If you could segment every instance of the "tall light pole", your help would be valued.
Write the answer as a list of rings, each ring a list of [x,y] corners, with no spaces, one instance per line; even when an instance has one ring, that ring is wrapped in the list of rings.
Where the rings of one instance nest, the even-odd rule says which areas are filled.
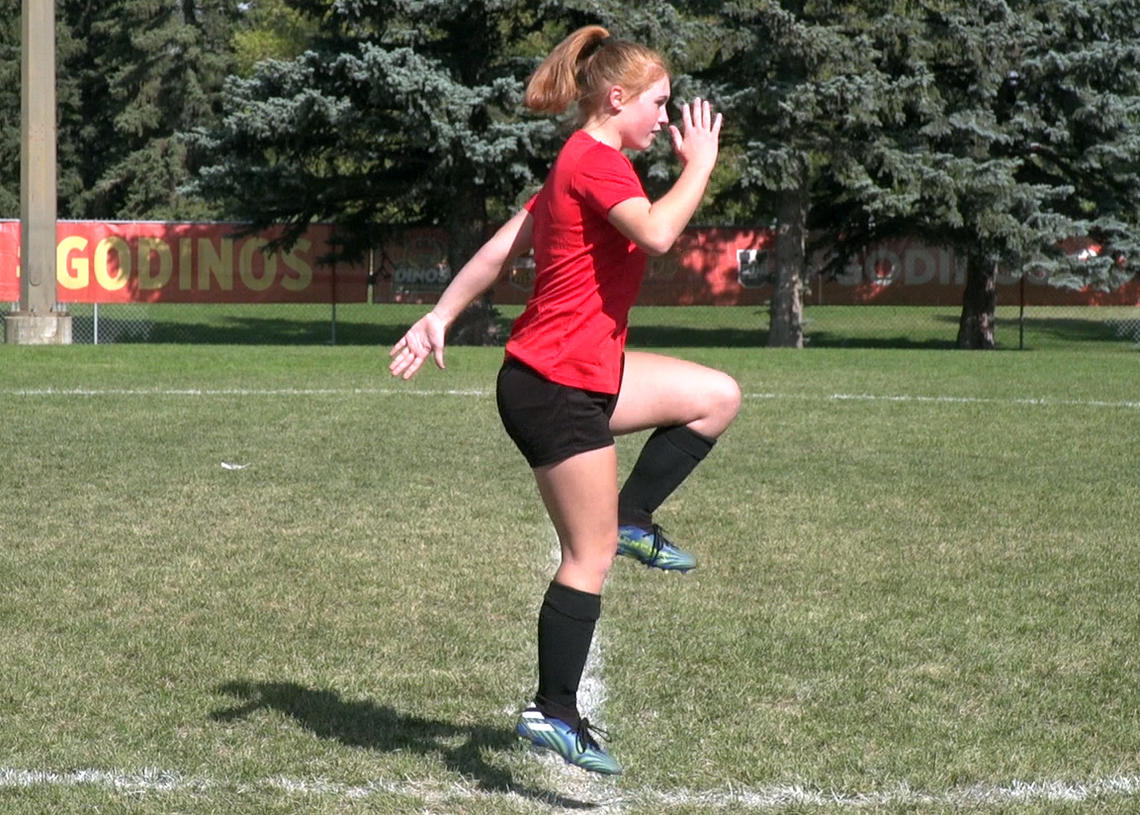
[[[67,344],[71,342],[71,315],[56,310],[57,131],[56,127],[55,34],[54,0],[22,0],[21,109],[21,246],[20,309],[5,316],[6,342],[18,344]]]

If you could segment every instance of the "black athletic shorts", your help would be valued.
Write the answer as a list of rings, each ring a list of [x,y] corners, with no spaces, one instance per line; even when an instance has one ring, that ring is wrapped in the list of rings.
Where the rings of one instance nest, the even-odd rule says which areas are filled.
[[[498,375],[496,392],[499,413],[505,429],[532,468],[553,464],[580,453],[611,446],[615,442],[608,423],[616,405],[617,395],[584,390],[551,382],[536,371],[512,357],[507,357]]]

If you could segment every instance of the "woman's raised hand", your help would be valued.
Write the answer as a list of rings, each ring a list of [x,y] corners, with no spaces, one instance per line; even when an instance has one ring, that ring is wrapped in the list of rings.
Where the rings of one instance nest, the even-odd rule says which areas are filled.
[[[683,165],[687,166],[694,161],[706,165],[709,172],[716,161],[719,148],[719,136],[723,119],[722,114],[718,112],[714,117],[710,103],[697,97],[691,104],[682,105],[682,130],[670,124],[670,131],[675,151]]]

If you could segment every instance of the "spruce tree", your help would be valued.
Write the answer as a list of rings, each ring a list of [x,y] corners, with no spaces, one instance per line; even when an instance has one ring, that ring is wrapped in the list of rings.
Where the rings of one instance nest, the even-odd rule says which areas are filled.
[[[1140,272],[1140,3],[1135,0],[1102,0],[1098,2],[1053,1],[1042,3],[1022,3],[1027,35],[1024,53],[1009,78],[1011,153],[1022,158],[1018,179],[1055,190],[1053,212],[1073,223],[1073,237],[1085,236],[1101,249],[1093,256],[1075,254],[1072,250],[1040,252],[1031,259],[1056,285],[1111,289]]]
[[[873,242],[892,237],[918,237],[951,247],[968,261],[958,344],[968,348],[993,347],[997,269],[1029,268],[1061,285],[1113,286],[1129,275],[1127,258],[1136,257],[1137,205],[1137,66],[1138,0],[1019,2],[912,2],[908,0],[861,0],[855,3],[743,0],[724,9],[732,31],[714,67],[741,132],[733,194],[751,205],[758,221],[774,217],[779,226],[777,287],[772,303],[772,344],[802,343],[797,294],[807,262],[801,247],[806,228],[830,254],[832,272]],[[1097,257],[1080,261],[1066,249],[1074,238],[1089,238],[1105,249]]]
[[[410,225],[442,225],[449,235],[448,266],[456,271],[485,239],[489,221],[514,211],[544,176],[555,133],[550,121],[519,115],[523,82],[536,62],[526,52],[527,42],[542,35],[542,22],[525,2],[372,2],[331,5],[313,47],[293,60],[260,62],[248,78],[232,77],[226,87],[225,116],[219,128],[193,133],[193,142],[215,158],[197,181],[204,194],[225,198],[253,225],[287,224],[286,243],[312,221],[336,221],[345,257],[356,257],[381,240],[384,229]]]
[[[967,273],[957,343],[962,349],[995,347],[996,280],[999,269],[1026,270],[1048,277],[1055,285],[1114,287],[1129,275],[1126,258],[1136,257],[1140,188],[1136,177],[1140,148],[1137,134],[1140,74],[1137,46],[1140,5],[1134,0],[1015,2],[990,1],[985,3],[889,4],[876,19],[874,47],[878,69],[910,84],[898,84],[899,116],[884,121],[873,137],[850,153],[846,174],[833,162],[820,191],[835,203],[829,217],[837,261],[871,242],[888,237],[920,237],[952,248],[967,261]],[[1103,249],[1095,258],[1082,257],[1073,251],[1073,240],[1089,239]],[[901,36],[883,37],[887,20],[898,27]]]
[[[62,201],[61,216],[81,218],[121,218],[192,219],[217,215],[217,208],[200,199],[186,196],[183,189],[194,168],[194,159],[179,136],[180,131],[208,124],[217,114],[217,98],[223,78],[229,72],[229,29],[233,14],[223,6],[186,0],[123,0],[102,4],[64,0],[61,10],[78,47],[61,56],[60,74],[76,84],[75,98],[61,106],[61,160],[74,161],[82,183]]]
[[[236,28],[230,39],[232,46],[235,72],[240,75],[249,75],[257,63],[268,59],[285,60],[293,59],[308,49],[319,31],[318,19],[292,6],[285,0],[257,0],[242,6],[242,24]]]
[[[195,142],[217,159],[199,175],[202,192],[232,201],[238,213],[255,224],[290,223],[285,242],[311,220],[336,221],[347,256],[359,256],[367,247],[381,243],[382,231],[410,225],[437,224],[448,231],[448,267],[457,271],[485,239],[489,223],[508,217],[541,184],[570,123],[527,114],[520,104],[526,78],[554,44],[577,26],[601,22],[617,35],[649,43],[685,63],[692,41],[677,35],[687,24],[670,3],[573,2],[540,7],[520,0],[474,0],[453,3],[372,1],[329,5],[313,47],[294,59],[262,62],[245,78],[232,78],[227,87],[226,116],[221,127],[193,134]],[[651,184],[663,185],[676,173],[675,162],[657,153],[638,159]],[[283,0],[300,13],[312,12],[315,0]],[[481,326],[468,338],[478,342]]]
[[[21,101],[20,96],[21,70],[20,40],[21,34],[21,10],[19,0],[0,0],[0,218],[20,218]]]
[[[799,347],[803,346],[803,292],[807,283],[810,229],[833,234],[829,217],[832,204],[826,180],[837,176],[843,185],[862,183],[852,159],[897,111],[900,80],[875,62],[874,28],[885,23],[869,11],[869,3],[743,0],[724,7],[725,33],[718,55],[706,73],[729,108],[727,157],[733,182],[721,194],[752,215],[753,223],[774,223],[777,229],[775,290],[770,305],[769,345]]]
[[[1011,155],[1002,109],[1014,58],[1023,42],[1017,16],[1005,1],[978,3],[946,2],[928,5],[893,2],[881,8],[871,35],[876,66],[905,83],[897,85],[897,115],[881,122],[866,144],[853,150],[846,161],[824,175],[822,190],[834,200],[830,215],[836,263],[876,241],[893,237],[921,237],[933,243],[948,246],[966,259],[967,280],[964,292],[960,344],[967,347],[992,345],[997,270],[1031,247],[1037,228],[1053,228],[1048,240],[1056,242],[1064,226],[1036,218],[1046,209],[1049,189],[1017,181],[1018,158]]]

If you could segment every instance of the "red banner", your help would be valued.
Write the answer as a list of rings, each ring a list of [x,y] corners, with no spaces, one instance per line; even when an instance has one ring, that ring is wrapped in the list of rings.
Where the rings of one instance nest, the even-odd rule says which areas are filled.
[[[16,302],[20,300],[19,270],[20,260],[19,256],[20,248],[20,221],[5,220],[0,222],[0,302]]]
[[[58,302],[89,303],[165,302],[177,303],[330,302],[367,302],[367,270],[361,265],[327,265],[322,259],[330,253],[331,226],[311,225],[288,251],[266,252],[266,247],[282,233],[280,227],[240,236],[241,224],[196,223],[60,221],[57,225],[56,277]],[[0,221],[0,300],[19,301],[19,221]]]
[[[774,232],[764,229],[698,227],[685,230],[669,253],[651,259],[638,301],[642,305],[767,305],[773,294],[776,266]],[[803,299],[807,305],[893,305],[960,306],[966,281],[966,264],[950,250],[912,239],[882,242],[849,263],[835,280],[810,277]],[[442,230],[409,230],[386,246],[373,298],[375,302],[434,302],[451,277],[446,260],[447,236]],[[1031,305],[1140,305],[1140,282],[1135,280],[1111,292],[1056,288],[1039,276],[1025,274],[1025,304]],[[497,283],[492,300],[500,304],[524,303],[533,285],[533,260],[525,256]],[[1020,275],[1000,272],[997,280],[998,304],[1017,304],[1022,296]]]
[[[321,260],[330,252],[331,226],[311,225],[290,250],[267,255],[263,250],[280,228],[239,237],[240,225],[143,222],[59,222],[57,230],[57,278],[59,302],[110,303],[137,302],[367,302],[367,272],[362,264],[328,266]],[[768,229],[706,228],[686,229],[669,254],[651,259],[639,300],[642,305],[764,305],[771,299],[775,274],[774,234]],[[911,239],[882,243],[850,263],[836,280],[811,279],[803,300],[808,304],[960,305],[965,282],[965,264],[950,251]],[[374,302],[433,302],[450,279],[446,232],[438,229],[408,229],[376,252],[377,279],[372,298]],[[1140,305],[1140,283],[1136,280],[1112,292],[1060,289],[1027,273],[1024,290],[1026,305]],[[0,221],[0,301],[19,301],[19,221]],[[533,284],[533,263],[525,257],[498,282],[492,297],[497,304],[524,304]],[[1021,276],[999,272],[997,281],[999,305],[1021,302]]]

